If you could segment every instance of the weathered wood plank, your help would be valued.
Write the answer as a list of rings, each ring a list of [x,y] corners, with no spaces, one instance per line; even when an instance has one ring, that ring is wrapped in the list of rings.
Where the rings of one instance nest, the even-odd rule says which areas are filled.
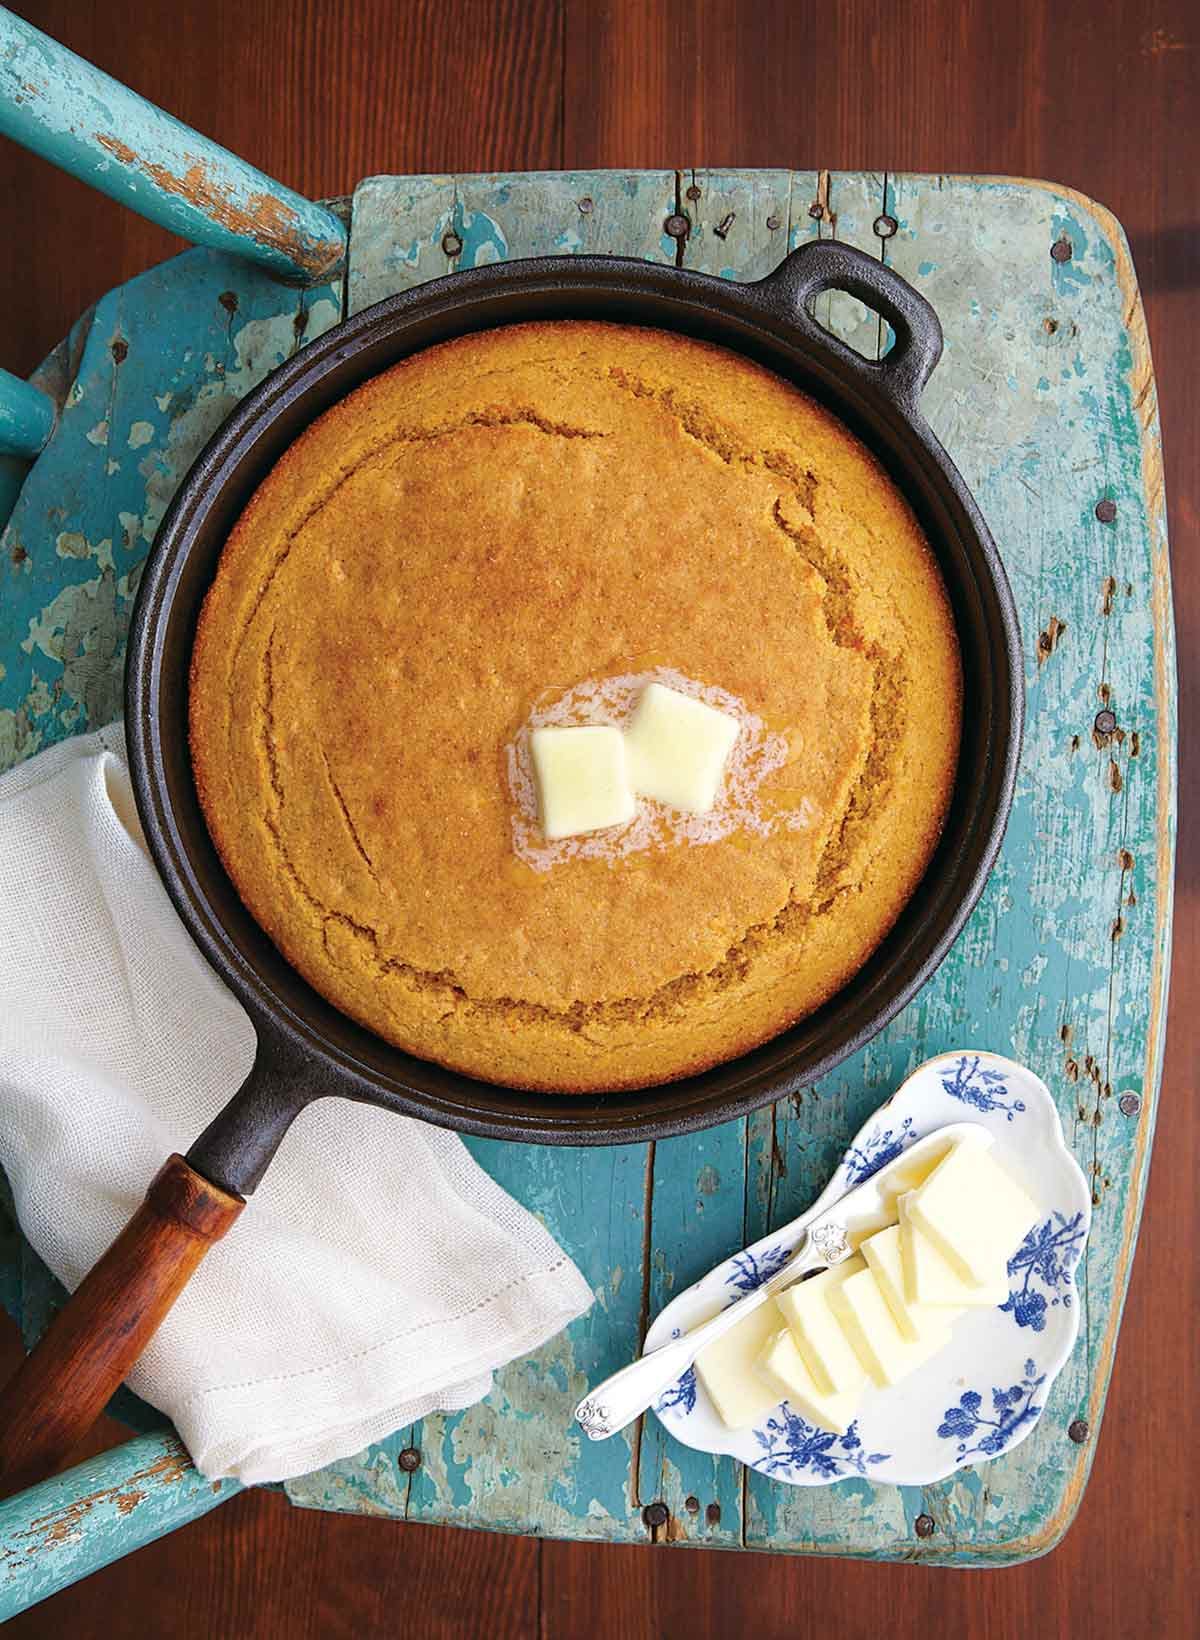
[[[663,228],[676,203],[676,177],[674,172],[565,172],[453,177],[366,178],[356,190],[347,288],[349,312],[356,312],[388,295],[455,270],[520,257],[566,254],[619,254],[672,263],[676,260],[676,243]]]

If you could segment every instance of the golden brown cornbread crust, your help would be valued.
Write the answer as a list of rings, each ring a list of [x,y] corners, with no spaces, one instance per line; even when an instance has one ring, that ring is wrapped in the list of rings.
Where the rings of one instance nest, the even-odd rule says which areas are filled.
[[[245,903],[289,960],[339,1008],[402,1048],[484,1079],[537,1089],[606,1090],[677,1078],[747,1050],[814,1009],[864,963],[915,888],[937,839],[953,779],[959,736],[961,669],[948,601],[930,551],[907,505],[868,452],[828,413],[783,380],[735,354],[673,334],[585,321],[506,327],[429,349],[373,380],[314,423],[263,482],[233,531],[203,609],[191,668],[191,746],[200,799],[219,852]],[[782,809],[807,796],[811,824],[612,860],[570,860],[538,873],[514,859],[504,752],[542,692],[658,663],[732,692],[788,739],[792,760],[764,788]]]

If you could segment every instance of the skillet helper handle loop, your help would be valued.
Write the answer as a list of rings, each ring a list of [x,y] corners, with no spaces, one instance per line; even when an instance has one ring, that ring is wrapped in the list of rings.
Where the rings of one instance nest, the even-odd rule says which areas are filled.
[[[173,1154],[155,1176],[139,1209],[56,1317],[47,1332],[0,1393],[0,1492],[8,1495],[48,1476],[84,1437],[141,1354],[210,1247],[225,1234],[245,1206],[244,1199],[217,1188],[190,1167],[181,1155]]]
[[[834,352],[855,374],[873,379],[909,416],[918,414],[921,395],[942,354],[945,339],[935,310],[908,282],[876,258],[835,240],[811,242],[794,252],[754,287],[764,302]],[[888,321],[895,335],[894,347],[879,361],[866,359],[816,321],[811,307],[821,293],[837,290],[851,294]]]

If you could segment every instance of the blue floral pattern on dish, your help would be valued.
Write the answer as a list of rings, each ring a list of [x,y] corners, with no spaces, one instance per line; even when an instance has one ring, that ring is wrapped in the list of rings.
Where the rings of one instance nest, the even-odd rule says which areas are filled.
[[[662,1413],[675,1409],[686,1416],[694,1410],[697,1393],[696,1375],[694,1366],[690,1366],[676,1383],[667,1390],[655,1404],[655,1412]]]
[[[1048,1308],[1062,1305],[1069,1308],[1072,1302],[1073,1272],[1081,1252],[1081,1244],[1086,1232],[1082,1210],[1069,1217],[1056,1211],[1041,1224],[1031,1230],[1007,1265],[1009,1277],[1014,1280],[1022,1278],[1020,1286],[1011,1286],[1007,1301],[998,1308],[1012,1315],[1018,1326],[1041,1332],[1045,1328]],[[1050,1292],[1050,1297],[1031,1284],[1035,1276]]]
[[[898,1157],[917,1136],[913,1129],[913,1117],[905,1117],[898,1128],[893,1127],[873,1129],[860,1144],[848,1148],[842,1162],[848,1185],[853,1187],[864,1182]]]
[[[792,1256],[794,1248],[781,1244],[775,1244],[756,1252],[748,1248],[734,1256],[724,1284],[740,1294],[746,1294],[755,1290],[783,1268]]]
[[[981,1056],[964,1054],[958,1057],[949,1075],[941,1076],[942,1088],[952,1097],[982,1112],[1004,1111],[1010,1123],[1014,1115],[1026,1109],[1024,1102],[1010,1095],[1005,1074],[999,1071],[982,1067]]]
[[[753,1461],[753,1467],[782,1479],[794,1478],[798,1472],[807,1469],[827,1479],[839,1479],[851,1474],[864,1475],[867,1466],[885,1462],[890,1454],[865,1452],[854,1421],[842,1436],[809,1424],[784,1401],[777,1416],[770,1418],[764,1427],[752,1431],[764,1454]]]
[[[1024,1379],[1010,1388],[992,1387],[992,1418],[982,1413],[982,1394],[973,1390],[963,1392],[958,1404],[947,1409],[937,1430],[938,1438],[958,1440],[956,1460],[960,1463],[978,1454],[991,1458],[1005,1450],[1019,1430],[1037,1419],[1042,1409],[1040,1404],[1035,1404],[1035,1396],[1045,1381],[1046,1374],[1037,1375],[1035,1362],[1028,1358],[1024,1364]],[[975,1436],[981,1436],[973,1445],[967,1445]]]

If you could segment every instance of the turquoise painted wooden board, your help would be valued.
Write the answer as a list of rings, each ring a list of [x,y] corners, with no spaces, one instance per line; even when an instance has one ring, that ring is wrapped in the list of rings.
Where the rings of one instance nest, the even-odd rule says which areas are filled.
[[[511,1365],[480,1407],[426,1421],[286,1489],[302,1505],[571,1537],[692,1543],[980,1565],[1022,1560],[1054,1544],[1077,1507],[1098,1430],[1144,1187],[1159,1079],[1170,928],[1175,739],[1173,642],[1156,400],[1141,308],[1124,235],[1108,213],[1068,190],[1011,180],[826,173],[682,171],[366,179],[354,195],[345,297],[348,311],[453,268],[524,255],[619,251],[741,279],[757,277],[806,238],[837,236],[887,260],[929,297],[943,319],[948,350],[924,398],[930,420],[974,488],[1009,566],[1025,632],[1029,724],[1017,800],[1000,864],[973,918],[937,977],[872,1045],[815,1088],[749,1119],[659,1145],[567,1151],[471,1142],[482,1163],[546,1222],[582,1266],[598,1297],[593,1311],[537,1355]],[[845,1139],[922,1058],[960,1043],[1014,1054],[1048,1081],[1096,1198],[1094,1230],[1081,1283],[1082,1338],[1035,1434],[1012,1455],[931,1488],[888,1489],[857,1480],[798,1491],[677,1445],[652,1420],[608,1444],[586,1443],[569,1421],[582,1390],[635,1353],[649,1314],[718,1259],[794,1215],[817,1192]],[[340,288],[301,294],[211,252],[190,252],[104,298],[39,374],[64,411],[0,545],[0,767],[116,711],[129,598],[158,516],[204,437],[272,364],[340,316]],[[817,316],[870,357],[888,342],[885,325],[850,297],[823,298]],[[28,1256],[13,1301],[44,1318],[53,1288]],[[113,1555],[82,1532],[74,1576]],[[667,216],[689,217],[686,239],[666,233]],[[665,1503],[666,1521],[647,1527],[643,1507]]]

